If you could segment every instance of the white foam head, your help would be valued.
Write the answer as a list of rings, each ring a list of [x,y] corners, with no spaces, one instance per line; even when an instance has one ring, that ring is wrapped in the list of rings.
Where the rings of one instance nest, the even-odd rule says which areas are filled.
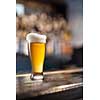
[[[46,43],[46,37],[47,39],[46,35],[42,35],[37,33],[30,33],[26,36],[26,40],[29,42],[35,42]]]

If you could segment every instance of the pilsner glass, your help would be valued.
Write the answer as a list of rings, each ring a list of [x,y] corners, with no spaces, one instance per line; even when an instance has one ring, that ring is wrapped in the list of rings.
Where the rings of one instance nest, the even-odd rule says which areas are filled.
[[[31,79],[34,80],[32,79],[39,80],[43,79],[43,67],[45,55],[45,51],[46,37],[45,35],[41,35],[36,33],[29,33],[26,37],[27,42],[28,40],[28,45],[29,53],[31,61],[32,69]]]

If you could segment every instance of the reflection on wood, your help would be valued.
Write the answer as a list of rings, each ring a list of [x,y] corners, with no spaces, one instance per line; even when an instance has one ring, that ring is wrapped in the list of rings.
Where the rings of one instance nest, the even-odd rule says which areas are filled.
[[[84,70],[81,68],[74,68],[76,69],[63,70],[53,71],[49,71],[42,73],[45,75],[57,74],[62,73],[71,73],[82,72]],[[16,77],[22,77],[29,76],[31,74],[29,73],[27,74],[17,74]]]

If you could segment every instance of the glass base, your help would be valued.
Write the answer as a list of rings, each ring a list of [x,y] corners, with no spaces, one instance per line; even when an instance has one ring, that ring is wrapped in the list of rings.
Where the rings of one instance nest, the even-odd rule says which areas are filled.
[[[43,74],[31,74],[30,79],[33,80],[43,80]]]

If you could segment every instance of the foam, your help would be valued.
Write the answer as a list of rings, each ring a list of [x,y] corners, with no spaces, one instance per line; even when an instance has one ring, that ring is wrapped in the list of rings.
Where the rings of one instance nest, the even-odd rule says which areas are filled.
[[[46,37],[47,39],[46,35],[41,35],[37,33],[30,33],[26,36],[26,40],[29,42],[35,42],[46,43]]]

